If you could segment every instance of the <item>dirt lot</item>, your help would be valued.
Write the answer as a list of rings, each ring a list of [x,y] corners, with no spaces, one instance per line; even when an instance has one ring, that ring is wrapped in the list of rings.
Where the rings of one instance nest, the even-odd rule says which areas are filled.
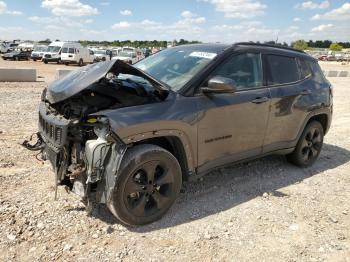
[[[272,156],[244,164],[233,166],[205,176],[202,181],[187,183],[177,202],[163,219],[148,226],[128,228],[121,225],[102,207],[93,211],[92,216],[87,215],[78,197],[59,188],[58,201],[54,201],[53,175],[49,163],[42,164],[35,159],[34,154],[22,148],[19,144],[37,129],[37,106],[42,89],[46,86],[46,82],[28,83],[0,83],[0,118],[2,123],[0,129],[0,261],[45,261],[49,260],[72,261],[188,261],[192,260],[205,261],[350,261],[350,78],[330,78],[335,87],[334,117],[331,129],[326,138],[320,158],[312,168],[302,169],[289,165],[282,156]],[[37,64],[40,76],[47,81],[52,81],[56,68],[65,66]],[[15,66],[32,67],[32,62],[5,62],[0,61],[0,66]]]

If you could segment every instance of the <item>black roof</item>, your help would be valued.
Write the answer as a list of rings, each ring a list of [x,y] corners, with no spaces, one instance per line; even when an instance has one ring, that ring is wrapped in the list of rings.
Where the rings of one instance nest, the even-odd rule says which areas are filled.
[[[239,46],[254,46],[258,47],[273,48],[282,49],[296,52],[305,54],[305,52],[301,50],[296,49],[289,47],[280,45],[266,44],[255,43],[245,42],[239,42],[234,44],[234,45]]]
[[[293,55],[302,56],[306,58],[313,59],[313,58],[303,51],[299,50],[289,47],[277,45],[266,44],[262,44],[247,42],[236,42],[238,43],[230,44],[212,43],[200,44],[196,44],[180,45],[173,48],[191,50],[196,51],[211,52],[219,54],[228,49],[228,48],[232,48],[243,47],[260,49],[267,50],[279,51],[286,54]]]
[[[176,46],[172,48],[181,49],[183,49],[196,51],[211,52],[216,53],[218,54],[222,52],[226,49],[230,47],[232,47],[233,46],[228,44],[210,43],[207,43],[203,44],[191,44]]]

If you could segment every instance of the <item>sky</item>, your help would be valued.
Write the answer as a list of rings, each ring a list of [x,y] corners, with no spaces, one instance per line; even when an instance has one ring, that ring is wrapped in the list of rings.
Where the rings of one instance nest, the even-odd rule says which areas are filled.
[[[239,41],[267,41],[274,40],[290,42],[298,39],[315,40],[350,41],[350,1],[336,0],[314,0],[310,1],[274,0],[178,0],[174,1],[158,0],[0,0],[0,39],[42,40],[47,38],[73,41],[78,40],[166,40],[170,41],[177,39],[198,40],[204,42],[216,42],[231,43]]]

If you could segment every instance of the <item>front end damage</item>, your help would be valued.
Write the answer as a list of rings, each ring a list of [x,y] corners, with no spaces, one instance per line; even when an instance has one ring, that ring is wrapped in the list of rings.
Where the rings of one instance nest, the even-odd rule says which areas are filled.
[[[106,203],[111,191],[114,187],[114,183],[123,155],[126,150],[126,146],[110,129],[108,119],[101,117],[94,117],[87,119],[86,123],[67,120],[61,117],[53,116],[42,111],[43,105],[41,104],[41,109],[39,119],[39,136],[43,160],[49,160],[52,165],[56,178],[57,185],[64,185],[69,190],[82,197],[85,203],[90,203],[97,202],[102,203]]]
[[[48,90],[44,90],[39,108],[39,130],[37,134],[38,141],[31,145],[27,140],[23,144],[27,149],[41,153],[42,160],[49,160],[55,173],[56,185],[63,185],[69,190],[81,196],[85,203],[103,203],[108,205],[113,191],[121,162],[127,146],[110,127],[110,120],[103,115],[103,110],[115,110],[119,108],[159,102],[165,99],[167,91],[154,87],[158,84],[152,79],[138,70],[120,61],[112,61],[97,68],[89,67],[80,69],[78,73],[69,75],[50,86]],[[121,74],[141,77],[145,81],[137,82],[127,77],[119,78]],[[88,81],[83,84],[76,78],[85,79],[82,75],[87,75]]]

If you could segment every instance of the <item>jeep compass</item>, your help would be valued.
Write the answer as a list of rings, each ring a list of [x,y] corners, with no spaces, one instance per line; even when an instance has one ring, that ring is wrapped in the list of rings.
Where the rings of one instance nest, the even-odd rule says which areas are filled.
[[[292,163],[301,167],[313,165],[320,153],[324,137],[330,126],[332,115],[332,87],[325,78],[316,60],[303,52],[284,47],[247,43],[237,43],[232,45],[214,44],[204,44],[180,46],[164,50],[139,62],[132,66],[119,60],[98,63],[81,68],[52,83],[43,93],[39,109],[39,129],[36,143],[23,142],[29,150],[38,150],[44,160],[49,160],[53,167],[57,185],[63,185],[80,196],[87,205],[102,203],[122,222],[129,225],[138,225],[150,223],[162,217],[173,204],[180,191],[183,181],[195,178],[219,167],[271,154],[283,154]]]

